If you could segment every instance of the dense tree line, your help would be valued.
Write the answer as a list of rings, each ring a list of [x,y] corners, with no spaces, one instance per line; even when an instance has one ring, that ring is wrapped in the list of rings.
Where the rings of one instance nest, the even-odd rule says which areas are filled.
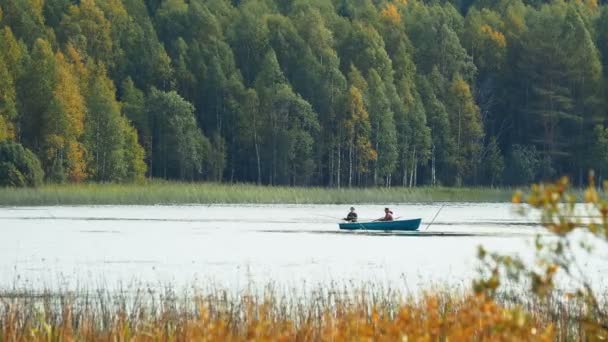
[[[493,185],[520,184],[565,173],[579,179],[591,167],[601,176],[608,172],[608,108],[604,67],[608,62],[608,7],[596,1],[480,0],[93,0],[0,0],[0,150],[8,151],[0,164],[2,184],[32,184],[40,181],[39,171],[23,171],[29,178],[21,174],[17,165],[25,160],[43,170],[46,182],[135,181],[148,177],[270,184],[342,186]]]

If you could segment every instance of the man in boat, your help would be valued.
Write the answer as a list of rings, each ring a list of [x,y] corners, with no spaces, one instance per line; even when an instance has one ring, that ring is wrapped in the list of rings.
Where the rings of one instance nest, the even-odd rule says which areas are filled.
[[[346,218],[342,219],[344,220],[352,223],[357,222],[358,216],[356,212],[354,207],[351,207],[349,212]]]
[[[375,221],[393,221],[393,212],[388,208],[384,208],[385,216]]]

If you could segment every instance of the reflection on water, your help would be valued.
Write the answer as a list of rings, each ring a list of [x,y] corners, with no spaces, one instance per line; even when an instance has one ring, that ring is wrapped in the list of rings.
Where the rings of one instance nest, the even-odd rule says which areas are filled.
[[[512,253],[517,252],[529,257],[534,236],[541,231],[534,223],[535,217],[522,217],[515,213],[511,204],[460,204],[442,204],[390,205],[395,215],[404,218],[422,217],[421,232],[392,232],[339,231],[337,223],[347,212],[350,206],[318,205],[131,206],[116,206],[0,208],[0,287],[11,287],[17,281],[35,287],[54,287],[65,284],[91,288],[116,286],[134,281],[138,283],[188,285],[198,281],[213,282],[225,288],[242,288],[253,282],[260,284],[274,283],[283,286],[337,282],[373,282],[411,289],[433,283],[464,284],[474,276],[477,247],[482,244],[489,249]],[[357,205],[358,217],[372,219],[382,216],[384,205]],[[428,225],[443,206],[435,221]]]

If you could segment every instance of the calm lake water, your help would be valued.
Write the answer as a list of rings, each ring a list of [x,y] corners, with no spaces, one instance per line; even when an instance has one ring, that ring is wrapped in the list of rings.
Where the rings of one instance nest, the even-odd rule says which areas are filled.
[[[535,234],[541,231],[532,217],[523,217],[515,213],[511,204],[449,204],[392,205],[395,216],[406,218],[422,217],[421,234],[354,233],[338,231],[337,221],[348,212],[348,206],[322,205],[224,205],[202,206],[86,206],[64,207],[0,207],[0,287],[55,288],[108,288],[138,285],[206,286],[210,284],[221,288],[240,289],[254,284],[263,285],[270,283],[286,288],[298,288],[330,284],[356,284],[372,282],[379,285],[410,289],[435,285],[466,286],[476,273],[476,254],[478,245],[484,245],[487,249],[530,256]],[[357,207],[358,217],[371,219],[382,216],[383,206],[363,205]],[[439,211],[432,226],[427,226]]]

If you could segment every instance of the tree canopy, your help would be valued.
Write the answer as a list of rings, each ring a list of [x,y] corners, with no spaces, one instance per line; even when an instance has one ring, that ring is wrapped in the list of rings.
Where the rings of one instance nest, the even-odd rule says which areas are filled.
[[[146,177],[287,185],[352,186],[484,185],[515,185],[565,174],[582,183],[588,167],[598,169],[598,178],[606,175],[606,136],[608,121],[606,95],[608,50],[608,6],[596,1],[462,0],[254,0],[238,1],[216,0],[92,0],[72,1],[0,0],[0,142],[20,144],[38,158],[47,182],[138,182]],[[17,173],[6,165],[4,175]]]

